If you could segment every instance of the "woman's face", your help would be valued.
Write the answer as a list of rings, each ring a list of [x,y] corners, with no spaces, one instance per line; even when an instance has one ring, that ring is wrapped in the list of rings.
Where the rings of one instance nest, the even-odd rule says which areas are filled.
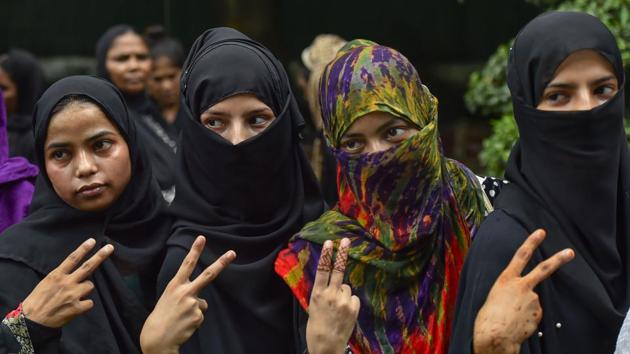
[[[567,57],[557,69],[554,77],[545,89],[537,109],[548,111],[580,111],[592,109],[606,102],[616,95],[619,88],[617,79],[612,66],[604,57],[592,50],[580,50]]]
[[[398,144],[419,132],[419,130],[406,121],[386,112],[372,112],[361,117],[352,124],[341,139],[340,148],[344,151],[354,155],[384,151]]]
[[[161,57],[154,60],[151,73],[150,73],[147,87],[150,94],[157,102],[162,107],[171,107],[177,105],[179,99],[181,68],[175,66],[169,58],[165,57]]]
[[[151,61],[148,48],[140,36],[132,32],[128,32],[118,37],[113,41],[111,46],[106,55],[106,69],[109,74],[113,84],[123,92],[129,94],[137,94],[144,91],[148,76],[151,69]]]
[[[131,164],[128,146],[125,140],[118,130],[95,103],[71,103],[53,116],[50,122],[44,147],[45,165],[46,171],[55,191],[63,201],[74,208],[84,211],[101,211],[110,207],[120,196],[130,181],[131,173]]]
[[[218,134],[235,145],[261,133],[275,120],[275,115],[271,108],[261,101],[254,94],[239,94],[227,98],[217,103],[201,114],[200,120],[203,125],[210,130]]]
[[[17,94],[18,96],[17,88],[15,84],[7,72],[0,67],[0,90],[2,91],[6,107],[7,113],[13,113],[17,108]]]

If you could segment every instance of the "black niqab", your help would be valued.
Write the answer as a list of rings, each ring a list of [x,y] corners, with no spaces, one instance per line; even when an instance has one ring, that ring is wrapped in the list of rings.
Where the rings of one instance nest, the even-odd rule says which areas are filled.
[[[194,44],[185,65],[181,83],[184,105],[191,113],[183,123],[177,171],[177,195],[171,208],[178,217],[169,244],[169,256],[179,248],[179,256],[165,262],[160,279],[162,290],[198,234],[207,236],[206,248],[201,257],[199,269],[208,266],[227,250],[235,250],[238,258],[199,295],[208,301],[213,319],[203,324],[196,334],[183,348],[183,352],[248,353],[295,353],[293,299],[290,291],[274,273],[274,262],[277,254],[306,222],[316,219],[325,209],[316,179],[299,144],[299,132],[303,121],[291,92],[288,79],[282,65],[267,49],[235,30],[226,27],[205,31]],[[253,94],[272,109],[276,118],[263,133],[235,145],[204,127],[200,121],[201,113],[223,99],[242,93]]]
[[[544,15],[531,22],[518,36],[511,54],[508,75],[508,83],[513,96],[514,111],[520,134],[519,143],[514,149],[506,171],[506,178],[541,205],[558,224],[558,229],[548,230],[550,239],[565,239],[599,280],[599,285],[604,287],[614,306],[624,310],[630,299],[630,284],[627,280],[630,252],[626,240],[630,233],[630,163],[624,127],[624,76],[622,60],[613,35],[597,18],[583,13],[565,12]],[[550,112],[535,109],[546,86],[551,80],[556,69],[570,54],[583,49],[595,50],[610,62],[618,79],[620,89],[616,96],[604,104],[589,111],[569,112]],[[505,210],[519,209],[516,205],[508,205]]]
[[[62,351],[74,353],[139,353],[139,334],[145,319],[153,305],[156,274],[162,261],[165,242],[171,226],[170,218],[164,214],[165,204],[141,146],[134,122],[130,118],[122,96],[114,86],[101,79],[85,76],[73,76],[58,81],[46,91],[36,106],[34,126],[36,152],[40,172],[30,215],[21,223],[13,226],[0,236],[0,264],[19,264],[25,269],[36,273],[40,278],[28,285],[23,273],[3,274],[3,278],[10,278],[11,286],[2,286],[0,299],[8,299],[14,303],[0,303],[2,310],[13,310],[25,295],[9,295],[24,287],[28,292],[87,238],[94,237],[97,241],[96,250],[108,242],[115,246],[114,254],[99,267],[92,276],[96,289],[88,296],[94,300],[94,308],[71,322],[62,329],[61,342]],[[70,95],[83,95],[95,102],[118,129],[128,144],[132,169],[130,182],[118,200],[105,212],[85,212],[72,208],[57,196],[46,174],[43,152],[52,110],[61,100]],[[124,267],[126,273],[137,274],[147,297],[139,300],[129,288],[118,267]],[[52,347],[40,348],[41,352],[50,352]]]
[[[543,318],[537,331],[543,336],[534,335],[523,344],[520,353],[612,353],[620,327],[630,304],[630,283],[628,278],[630,251],[627,240],[630,235],[630,159],[624,128],[624,76],[622,60],[613,35],[598,19],[585,13],[569,12],[552,12],[537,17],[522,29],[516,39],[509,58],[508,81],[520,137],[511,154],[505,176],[511,183],[504,187],[494,206],[496,210],[481,226],[462,272],[453,339],[454,347],[462,349],[472,332],[476,315],[495,279],[528,234],[539,228],[547,230],[547,237],[534,254],[525,274],[534,266],[564,248],[574,248],[576,257],[536,287],[543,310]],[[579,50],[593,50],[610,62],[619,83],[619,92],[606,103],[587,111],[544,111],[536,109],[545,88],[553,78],[556,70],[568,56]]]

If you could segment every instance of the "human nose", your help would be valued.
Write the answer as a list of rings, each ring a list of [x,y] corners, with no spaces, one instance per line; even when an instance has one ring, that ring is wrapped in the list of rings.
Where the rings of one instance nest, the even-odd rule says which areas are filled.
[[[388,149],[391,145],[392,144],[388,142],[381,139],[371,139],[373,140],[368,140],[365,148],[364,153],[373,153],[383,151]]]
[[[93,156],[86,151],[80,151],[77,157],[76,178],[82,178],[87,177],[94,174],[98,171],[98,167],[95,160],[94,160]]]

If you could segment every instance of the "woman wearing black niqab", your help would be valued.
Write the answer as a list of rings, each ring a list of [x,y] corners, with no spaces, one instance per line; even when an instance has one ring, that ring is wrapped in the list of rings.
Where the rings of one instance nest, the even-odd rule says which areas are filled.
[[[199,295],[209,303],[208,313],[213,319],[205,321],[196,333],[182,348],[182,353],[293,353],[304,350],[303,339],[296,338],[295,323],[304,319],[288,288],[274,272],[274,264],[277,254],[306,222],[316,219],[325,209],[316,179],[300,146],[299,132],[303,121],[291,92],[287,76],[281,64],[266,48],[230,27],[207,30],[195,42],[184,66],[181,87],[185,106],[190,112],[190,118],[183,121],[177,172],[177,194],[171,208],[177,217],[170,240],[167,257],[158,281],[161,290],[173,276],[198,234],[206,235],[207,245],[200,259],[198,269],[203,269],[228,250],[234,250],[238,257]],[[271,108],[276,118],[262,133],[235,145],[201,125],[200,115],[221,100],[243,93],[252,94]]]
[[[520,353],[612,353],[619,330],[630,303],[630,282],[628,278],[630,255],[627,238],[630,234],[630,158],[623,125],[624,113],[624,76],[622,60],[613,35],[598,19],[588,14],[572,12],[553,12],[539,16],[523,28],[516,39],[509,58],[508,77],[520,139],[512,151],[505,176],[511,183],[504,187],[495,205],[496,211],[487,217],[477,234],[462,273],[451,347],[451,353],[471,353],[473,331],[477,314],[494,282],[509,262],[516,250],[530,233],[539,228],[547,230],[547,238],[533,254],[524,274],[534,266],[562,249],[573,248],[576,257],[535,288],[542,308],[542,319],[535,334],[522,344]],[[606,102],[589,110],[577,111],[548,111],[538,109],[548,84],[553,80],[560,65],[572,54],[584,50],[595,51],[610,64],[619,85],[619,91]]]
[[[5,314],[17,308],[32,290],[75,249],[90,237],[95,238],[97,248],[106,244],[114,245],[115,253],[96,269],[91,278],[95,288],[88,297],[94,302],[93,308],[57,330],[32,323],[27,328],[36,353],[140,353],[139,336],[146,317],[155,304],[155,281],[163,256],[164,245],[171,226],[171,219],[164,213],[165,204],[144,152],[140,147],[139,137],[134,121],[130,118],[121,93],[108,82],[94,77],[74,76],[60,80],[47,90],[36,105],[34,126],[35,146],[40,172],[30,215],[20,223],[9,228],[0,237],[0,313]],[[130,180],[118,198],[107,209],[100,211],[83,211],[70,206],[56,192],[46,171],[44,146],[55,107],[70,95],[83,97],[96,105],[119,131],[128,145],[131,170]]]
[[[139,92],[128,92],[122,87],[117,87],[122,93],[137,127],[143,147],[146,151],[151,162],[154,174],[167,201],[171,202],[175,194],[174,185],[174,175],[176,144],[175,130],[166,123],[159,110],[151,101],[144,89]],[[98,41],[96,47],[97,75],[116,84],[107,68],[108,53],[112,48],[118,38],[129,33],[137,35],[139,40],[143,41],[131,26],[121,24],[112,27],[103,34]],[[148,46],[143,43],[146,48],[145,57],[139,59],[150,61]],[[138,57],[124,60],[139,60]],[[145,76],[143,85],[146,85],[146,74]],[[131,55],[136,55],[137,53],[131,54],[125,53]]]
[[[18,49],[12,49],[5,55],[0,57],[0,71],[4,71],[15,87],[15,92],[13,93],[16,97],[15,105],[7,105],[8,116],[7,123],[7,127],[9,142],[9,150],[10,156],[21,156],[26,158],[31,162],[35,162],[32,133],[32,116],[33,110],[37,101],[43,92],[45,85],[45,81],[43,71],[36,58],[30,53],[24,50]]]

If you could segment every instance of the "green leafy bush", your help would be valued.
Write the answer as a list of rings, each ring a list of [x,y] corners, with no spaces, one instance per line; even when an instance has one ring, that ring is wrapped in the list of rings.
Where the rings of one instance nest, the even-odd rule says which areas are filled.
[[[470,112],[488,117],[491,121],[493,133],[483,144],[483,148],[480,154],[480,160],[485,169],[486,174],[496,176],[502,176],[510,150],[518,137],[518,133],[513,116],[510,96],[506,81],[507,60],[510,46],[512,41],[498,47],[497,51],[490,57],[483,68],[470,76],[468,90],[464,98],[467,107]],[[536,5],[549,9],[580,11],[592,14],[604,22],[615,36],[625,64],[626,70],[630,67],[630,0],[571,0],[567,1],[549,0],[528,0]],[[629,136],[630,144],[630,124],[626,120],[626,132]]]

